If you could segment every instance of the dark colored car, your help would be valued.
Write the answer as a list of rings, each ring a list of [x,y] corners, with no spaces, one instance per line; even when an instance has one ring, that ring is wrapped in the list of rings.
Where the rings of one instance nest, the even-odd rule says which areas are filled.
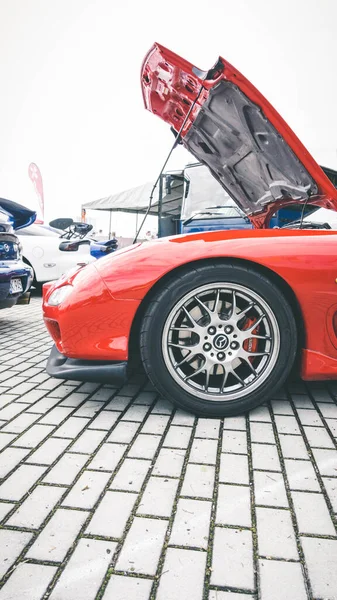
[[[18,238],[15,233],[14,229],[19,229],[33,222],[36,217],[36,213],[25,208],[16,203],[0,198],[0,309],[12,307],[16,304],[25,303],[29,302],[29,289],[32,283],[33,277],[32,269],[22,261],[22,249]]]

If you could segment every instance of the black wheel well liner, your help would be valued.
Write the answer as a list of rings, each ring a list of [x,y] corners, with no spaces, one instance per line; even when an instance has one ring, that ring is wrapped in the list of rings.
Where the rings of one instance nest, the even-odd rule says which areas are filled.
[[[158,290],[169,280],[174,276],[195,267],[205,266],[210,263],[215,264],[229,264],[247,267],[262,274],[267,278],[281,290],[288,301],[290,306],[293,311],[297,326],[298,336],[298,350],[304,347],[305,338],[304,321],[300,305],[294,292],[287,282],[280,276],[271,269],[253,261],[229,257],[217,257],[197,260],[178,266],[167,273],[154,284],[143,299],[136,312],[131,328],[129,340],[129,355],[131,355],[131,347],[133,353],[139,349],[139,341],[140,325],[147,307]]]

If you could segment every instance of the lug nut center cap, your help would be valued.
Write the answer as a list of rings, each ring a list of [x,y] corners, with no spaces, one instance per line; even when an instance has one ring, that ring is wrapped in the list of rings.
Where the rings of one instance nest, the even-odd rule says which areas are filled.
[[[221,334],[216,335],[213,340],[213,345],[216,350],[221,350],[221,351],[227,348],[229,342],[228,337],[223,333],[219,333]]]

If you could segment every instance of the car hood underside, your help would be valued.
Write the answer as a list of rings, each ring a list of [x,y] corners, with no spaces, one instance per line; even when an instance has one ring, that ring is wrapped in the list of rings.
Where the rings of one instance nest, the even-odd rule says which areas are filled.
[[[142,81],[143,95],[146,108],[170,124],[175,133],[179,132],[184,146],[202,163],[208,166],[213,175],[257,227],[265,227],[276,210],[289,203],[308,202],[337,210],[337,191],[318,165],[277,112],[249,81],[221,57],[211,70],[205,73],[159,44],[155,44],[146,57],[142,69]]]

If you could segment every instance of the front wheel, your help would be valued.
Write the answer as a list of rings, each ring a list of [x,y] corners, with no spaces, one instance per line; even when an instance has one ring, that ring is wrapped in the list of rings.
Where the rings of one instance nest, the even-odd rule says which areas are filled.
[[[236,415],[251,409],[265,401],[284,383],[294,363],[297,347],[297,334],[294,316],[288,302],[278,287],[258,272],[242,266],[223,264],[202,266],[172,277],[158,292],[149,305],[144,316],[141,329],[141,354],[145,370],[153,384],[161,394],[179,406],[199,415],[214,417]]]

